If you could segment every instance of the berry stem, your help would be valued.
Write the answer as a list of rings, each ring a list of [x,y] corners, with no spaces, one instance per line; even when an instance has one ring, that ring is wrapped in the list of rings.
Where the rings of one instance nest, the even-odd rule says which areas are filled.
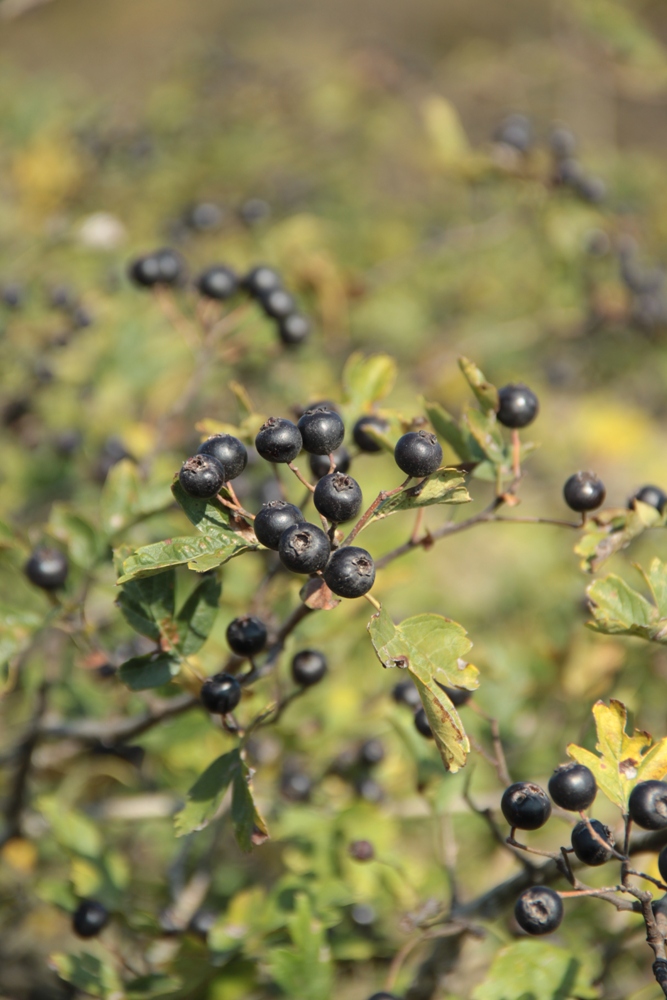
[[[182,337],[186,344],[196,356],[199,351],[201,344],[201,339],[197,331],[184,315],[178,307],[170,289],[157,285],[153,290],[153,295],[162,314]]]
[[[521,475],[520,458],[520,438],[518,429],[514,428],[511,433],[512,447],[512,461],[513,475],[515,480],[519,480]]]
[[[301,483],[313,494],[316,488],[309,482],[303,476],[295,465],[292,462],[288,463],[288,467],[294,474]]]
[[[374,598],[369,592],[362,596],[364,596],[367,601],[379,612],[381,609],[381,603]]]

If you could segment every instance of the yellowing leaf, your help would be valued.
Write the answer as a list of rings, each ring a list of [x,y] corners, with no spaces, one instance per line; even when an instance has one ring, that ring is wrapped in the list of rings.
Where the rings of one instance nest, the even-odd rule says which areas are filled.
[[[422,103],[422,114],[426,131],[440,160],[445,166],[456,165],[465,160],[470,152],[468,140],[457,112],[453,105],[443,97],[436,95],[431,95]]]

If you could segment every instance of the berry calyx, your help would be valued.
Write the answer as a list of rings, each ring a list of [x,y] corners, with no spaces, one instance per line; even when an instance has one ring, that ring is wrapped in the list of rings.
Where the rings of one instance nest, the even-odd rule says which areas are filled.
[[[397,683],[392,690],[392,697],[397,704],[402,704],[412,709],[417,709],[421,704],[421,698],[414,682],[408,678]]]
[[[236,618],[229,623],[226,632],[227,643],[234,653],[241,656],[252,656],[260,652],[264,648],[267,638],[267,630],[265,624],[255,616],[245,615]]]
[[[572,761],[556,768],[548,784],[548,791],[554,803],[561,808],[570,811],[579,812],[588,808],[596,798],[597,786],[595,778],[591,770],[584,765]]]
[[[631,819],[641,828],[649,830],[657,830],[667,827],[667,783],[655,779],[638,783],[633,789],[629,799],[628,808]]]
[[[606,491],[604,485],[595,473],[588,471],[580,471],[569,477],[564,486],[563,491],[565,502],[573,511],[582,513],[596,509],[604,502]]]
[[[91,938],[97,936],[109,922],[110,914],[102,903],[93,899],[85,899],[80,902],[72,917],[72,929],[76,935],[82,938]]]
[[[606,849],[603,845],[591,832],[586,821],[582,820],[573,827],[571,838],[571,844],[577,858],[583,863],[589,866],[599,866],[610,860],[613,856],[612,852]],[[591,819],[590,824],[596,834],[612,848],[615,844],[615,839],[610,829],[596,819]]]
[[[225,434],[218,434],[210,437],[202,443],[198,449],[197,454],[209,455],[216,459],[223,468],[227,482],[238,477],[245,469],[248,458],[247,450],[242,442],[233,435]]]
[[[525,427],[533,421],[537,415],[539,408],[537,396],[524,384],[510,384],[499,389],[499,407],[497,411],[497,419],[503,425],[509,428],[516,429]]]
[[[334,551],[324,571],[324,580],[334,594],[349,599],[361,597],[371,589],[375,580],[375,568],[373,560],[369,553],[364,549],[356,546],[345,546]]]
[[[210,713],[224,715],[232,711],[239,703],[241,696],[241,686],[236,677],[225,673],[219,673],[205,680],[200,690],[200,698],[203,705]]]
[[[330,542],[328,537],[322,529],[309,523],[305,522],[300,524],[296,524],[284,531],[281,537],[279,545],[279,557],[285,567],[296,573],[312,574],[324,569],[329,560],[330,550]]]
[[[64,585],[67,578],[69,567],[68,559],[65,553],[55,548],[40,546],[33,551],[24,567],[24,571],[29,581],[35,585],[45,590],[54,590]]]
[[[361,862],[367,862],[373,860],[375,853],[373,845],[367,840],[357,840],[350,843],[348,850],[349,856],[355,860]]]
[[[389,429],[389,425],[388,421],[381,417],[373,414],[361,416],[354,425],[353,430],[353,438],[360,450],[366,453],[377,453],[382,451],[382,447],[368,432],[369,429],[374,430],[381,434],[385,434]]]
[[[192,497],[206,499],[216,496],[224,484],[226,477],[225,471],[217,459],[210,455],[198,453],[184,461],[178,476],[180,484],[185,492]]]
[[[302,436],[304,449],[310,453],[320,455],[328,455],[336,450],[342,443],[345,430],[343,422],[339,414],[333,410],[322,407],[317,407],[305,411],[297,423]]]
[[[317,484],[313,496],[314,505],[318,512],[330,521],[337,524],[347,521],[356,517],[359,512],[362,502],[362,492],[357,481],[350,476],[340,472],[333,472],[322,477]]]
[[[265,265],[258,265],[249,271],[242,280],[242,284],[244,288],[253,298],[257,298],[274,290],[282,287],[282,280],[277,271]]]
[[[437,470],[442,462],[443,452],[435,434],[424,430],[409,432],[402,436],[397,443],[394,450],[394,456],[397,466],[407,475],[414,478],[422,478],[431,474]]]
[[[547,795],[541,787],[531,782],[516,782],[506,788],[501,800],[501,808],[505,818],[512,828],[516,828],[524,830],[536,830],[545,824],[551,815],[551,804]]]
[[[277,417],[269,417],[259,430],[255,440],[255,447],[262,458],[273,463],[290,463],[297,457],[302,448],[302,436],[298,427],[288,419]]]
[[[279,549],[280,539],[284,531],[293,526],[305,522],[305,517],[299,508],[283,499],[266,502],[257,514],[253,523],[255,534],[259,542],[266,547],[275,551]]]
[[[295,683],[302,687],[310,687],[320,682],[327,673],[327,661],[322,652],[306,649],[298,652],[292,659],[291,668],[292,677]]]
[[[309,464],[312,475],[318,480],[329,473],[330,469],[330,460],[328,455],[315,455],[311,454],[309,457]],[[345,447],[341,446],[332,453],[334,464],[333,472],[347,473],[351,464],[351,456]]]
[[[420,706],[415,713],[414,718],[414,723],[415,727],[420,734],[426,738],[433,738],[433,733],[424,708]]]
[[[278,332],[281,342],[288,346],[295,346],[307,339],[311,332],[311,324],[308,318],[297,312],[293,312],[285,317],[280,318],[278,325]]]
[[[207,298],[218,301],[224,301],[234,296],[239,289],[239,279],[232,269],[223,265],[213,265],[201,274],[197,281],[197,288],[201,295]]]
[[[544,886],[533,886],[523,891],[517,900],[514,912],[515,918],[520,927],[527,933],[533,935],[541,935],[551,933],[557,929],[563,919],[563,904],[559,895],[551,888]]]
[[[282,320],[296,312],[296,302],[291,294],[281,288],[276,288],[260,296],[259,301],[262,308],[266,315],[274,319]]]
[[[640,489],[632,496],[628,502],[628,508],[632,508],[636,499],[655,508],[661,515],[667,504],[667,495],[663,490],[656,486],[652,485],[646,485]]]

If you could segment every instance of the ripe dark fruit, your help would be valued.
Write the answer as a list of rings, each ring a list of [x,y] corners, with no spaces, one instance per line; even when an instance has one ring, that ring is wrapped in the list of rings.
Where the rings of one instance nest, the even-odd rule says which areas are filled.
[[[278,550],[281,561],[285,567],[296,573],[311,574],[324,569],[329,560],[330,550],[330,540],[322,529],[314,525],[305,522],[301,524],[296,524],[284,531],[281,537]]]
[[[667,882],[667,846],[663,847],[658,856],[658,867],[661,878],[663,882]]]
[[[472,691],[459,688],[454,688],[443,685],[436,681],[439,687],[446,693],[453,705],[457,708],[466,704],[472,696]]]
[[[280,786],[280,790],[283,796],[290,801],[295,802],[307,802],[310,798],[313,781],[305,772],[291,769],[285,771],[281,777]]]
[[[358,756],[358,762],[362,765],[369,768],[377,766],[384,758],[385,755],[383,743],[378,739],[369,739],[361,746]]]
[[[259,299],[260,304],[266,315],[277,320],[282,320],[296,312],[296,303],[292,295],[281,288],[276,288],[267,293],[262,295]]]
[[[299,428],[286,418],[270,417],[262,426],[255,440],[255,447],[262,458],[273,463],[290,463],[297,457],[302,448],[302,437]]]
[[[402,704],[412,709],[417,709],[421,704],[421,698],[415,684],[409,678],[398,682],[394,687],[392,691],[392,697],[397,704]]]
[[[563,489],[564,500],[573,511],[582,513],[596,509],[604,502],[606,491],[604,485],[594,472],[580,471],[570,477],[566,482]]]
[[[523,891],[516,902],[514,913],[516,921],[525,932],[532,935],[542,935],[555,931],[561,923],[563,916],[563,903],[557,892],[546,886],[534,886]]]
[[[232,297],[238,291],[239,280],[234,271],[223,265],[213,265],[201,274],[197,281],[197,287],[201,295],[212,300],[224,301]]]
[[[572,829],[571,844],[577,858],[583,863],[590,866],[598,866],[604,864],[613,857],[612,852],[606,849],[590,831],[586,822],[582,820]],[[613,848],[615,843],[614,837],[610,829],[594,818],[590,823],[596,834]]]
[[[302,687],[310,687],[320,682],[327,673],[327,662],[325,656],[319,651],[307,649],[300,651],[293,657],[291,667],[292,678],[296,684]]]
[[[311,324],[308,318],[297,312],[292,313],[280,319],[278,325],[278,331],[281,342],[288,346],[298,345],[308,338],[311,332]]]
[[[226,637],[228,644],[234,653],[241,656],[252,656],[260,652],[264,648],[267,638],[267,628],[261,620],[251,615],[245,615],[236,618],[229,623],[226,632]]]
[[[429,475],[437,470],[442,462],[443,452],[435,434],[423,430],[408,432],[400,438],[395,447],[394,456],[397,465],[406,475],[416,478],[421,478]]]
[[[646,485],[635,493],[628,503],[630,509],[636,499],[655,508],[661,515],[667,503],[667,495],[663,490],[656,486],[652,485]]]
[[[32,584],[46,590],[54,590],[64,586],[68,573],[68,560],[66,554],[58,549],[47,547],[38,547],[31,554],[24,568],[25,574]]]
[[[372,995],[368,1000],[398,1000],[398,998],[393,994],[385,992],[380,992]]]
[[[502,387],[499,391],[499,407],[497,413],[497,418],[500,423],[509,428],[516,429],[525,427],[533,421],[537,415],[539,408],[537,396],[526,386],[522,384],[513,384]]]
[[[340,472],[333,472],[322,477],[317,484],[313,496],[314,505],[318,512],[330,521],[338,524],[355,518],[359,512],[362,502],[362,492],[357,482],[352,477]]]
[[[322,407],[306,410],[297,423],[302,436],[304,449],[310,453],[320,455],[327,455],[335,451],[342,443],[345,430],[343,421],[337,412]]]
[[[160,263],[155,254],[149,254],[136,259],[129,265],[128,274],[133,283],[141,287],[150,288],[160,283]]]
[[[353,426],[353,439],[361,451],[368,453],[377,453],[382,451],[382,446],[368,433],[369,429],[374,430],[381,434],[386,434],[389,429],[389,423],[383,418],[373,414],[360,417]]]
[[[536,830],[545,824],[551,815],[551,804],[547,795],[541,787],[531,782],[518,782],[509,786],[503,794],[501,801],[501,808],[505,818],[512,828],[516,828],[524,830]]]
[[[242,281],[243,286],[248,293],[254,298],[265,295],[274,290],[282,287],[282,280],[279,274],[273,269],[265,265],[258,265],[245,275]]]
[[[432,730],[425,711],[423,707],[421,707],[415,712],[414,721],[415,727],[421,735],[427,738],[433,738]]]
[[[197,454],[210,455],[219,462],[224,471],[225,481],[230,481],[238,477],[245,469],[248,458],[247,450],[242,442],[233,435],[225,434],[218,434],[210,437],[199,446]]]
[[[260,543],[270,549],[278,551],[282,534],[288,528],[305,521],[305,517],[299,508],[283,499],[266,502],[256,516],[253,525],[256,537]]]
[[[334,594],[346,598],[355,598],[363,596],[372,588],[375,580],[375,568],[373,560],[369,553],[364,549],[356,546],[345,546],[334,551],[324,571],[324,580]]]
[[[82,938],[91,938],[97,936],[107,924],[110,918],[109,912],[103,904],[93,899],[87,899],[80,902],[72,918],[72,928],[75,934]]]
[[[309,455],[309,464],[312,475],[318,480],[329,473],[330,469],[330,460],[328,455]],[[334,472],[346,473],[349,469],[351,464],[351,458],[349,453],[345,447],[341,446],[333,452],[334,468]]]
[[[584,765],[571,761],[556,768],[548,784],[548,791],[555,804],[564,810],[579,812],[588,808],[596,798],[597,786],[593,773]]]
[[[185,275],[185,265],[183,259],[179,253],[170,248],[162,248],[153,255],[157,261],[158,269],[158,284],[173,286],[179,284],[183,279]]]
[[[212,498],[221,490],[226,478],[225,471],[217,459],[210,455],[198,453],[185,461],[179,473],[179,481],[183,489],[188,495],[199,498]]]
[[[373,846],[368,840],[356,840],[349,844],[348,851],[350,857],[357,861],[366,862],[373,860],[375,853]]]
[[[649,780],[637,784],[633,789],[630,796],[628,808],[631,819],[641,828],[649,830],[657,830],[667,827],[667,783],[656,780]]]
[[[185,215],[184,222],[190,228],[198,232],[209,232],[218,228],[222,223],[224,216],[224,212],[217,204],[210,202],[201,202],[191,206]]]
[[[532,129],[530,121],[524,114],[512,114],[503,120],[497,129],[494,137],[495,141],[511,147],[522,153],[527,152],[532,143]]]
[[[200,698],[205,708],[211,713],[225,715],[232,711],[239,703],[241,696],[241,687],[236,677],[222,672],[205,680],[200,690]]]

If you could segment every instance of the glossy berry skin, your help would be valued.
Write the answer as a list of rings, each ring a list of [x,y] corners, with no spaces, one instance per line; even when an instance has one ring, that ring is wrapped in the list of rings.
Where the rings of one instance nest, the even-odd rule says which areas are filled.
[[[416,710],[421,704],[421,698],[415,684],[409,678],[398,682],[394,687],[392,691],[392,697],[397,704],[402,704],[414,710]]]
[[[169,286],[173,286],[181,283],[185,275],[185,264],[183,259],[179,253],[172,249],[167,247],[159,250],[153,255],[157,261],[159,275],[158,280],[158,284]]]
[[[225,434],[218,434],[210,437],[199,446],[197,454],[210,455],[218,461],[223,469],[226,481],[230,481],[238,477],[245,469],[248,459],[247,451],[243,443],[233,435]]]
[[[344,546],[334,551],[324,571],[324,580],[334,594],[341,597],[351,599],[361,597],[371,589],[375,580],[375,568],[373,560],[369,553],[364,549],[356,546]]]
[[[261,544],[270,549],[278,551],[281,537],[284,531],[293,526],[305,522],[305,517],[299,508],[283,499],[266,502],[256,516],[253,525],[256,537]]]
[[[295,683],[302,687],[310,687],[320,682],[326,674],[328,669],[325,656],[321,652],[314,650],[306,649],[298,652],[292,659],[291,668],[292,677]]]
[[[593,773],[584,765],[571,761],[556,768],[548,784],[548,791],[554,803],[561,808],[570,811],[578,812],[588,809],[595,799],[597,791],[597,785]]]
[[[541,935],[551,933],[557,929],[563,919],[563,904],[561,898],[553,889],[543,886],[533,886],[521,893],[515,905],[514,915],[517,922],[526,933],[533,935]]]
[[[630,795],[628,807],[630,816],[634,823],[644,829],[651,830],[657,830],[667,827],[667,783],[656,780],[649,780],[637,784],[633,789]]]
[[[632,509],[634,500],[638,500],[655,508],[661,515],[667,504],[667,495],[663,490],[656,486],[652,485],[646,485],[635,493],[628,503],[628,507]]]
[[[342,443],[345,430],[343,422],[340,416],[337,412],[322,407],[306,410],[297,423],[302,436],[304,449],[312,454],[321,455],[327,455],[335,451]]]
[[[281,537],[279,547],[279,557],[285,567],[295,573],[312,574],[324,569],[329,560],[330,550],[330,542],[328,537],[322,529],[312,524],[305,522],[293,526],[284,531]]]
[[[299,428],[286,418],[270,417],[262,426],[255,439],[255,447],[262,458],[273,463],[290,463],[297,457],[302,448],[302,437]]]
[[[539,409],[539,405],[537,397],[528,387],[522,384],[511,384],[501,388],[498,393],[499,399],[499,407],[497,411],[497,419],[503,426],[514,429],[522,428],[530,424],[536,417]]]
[[[216,496],[222,487],[226,478],[225,471],[217,459],[210,455],[198,453],[185,461],[179,473],[179,482],[185,492],[192,497],[207,499]]]
[[[420,734],[426,738],[433,738],[432,730],[425,711],[423,707],[421,707],[415,712],[414,721],[415,727]]]
[[[281,342],[287,346],[295,346],[300,344],[307,339],[311,332],[311,324],[308,318],[297,312],[292,313],[278,320],[278,332]]]
[[[524,830],[536,830],[545,824],[551,815],[551,804],[548,797],[541,787],[531,782],[516,782],[508,787],[503,794],[501,801],[501,808],[505,818],[512,828],[516,828]]]
[[[454,688],[441,684],[436,681],[439,687],[443,690],[450,700],[455,708],[461,707],[467,703],[472,696],[472,691],[467,690],[460,688]]]
[[[329,474],[330,466],[329,455],[309,455],[309,464],[312,475],[318,480]],[[347,473],[351,464],[351,456],[345,447],[341,446],[333,452],[334,468],[333,472]]]
[[[395,447],[394,456],[397,466],[407,475],[414,478],[422,478],[431,474],[437,470],[442,462],[443,452],[435,434],[423,430],[408,432],[400,438]]]
[[[367,840],[357,840],[350,843],[348,849],[348,853],[351,858],[360,862],[367,862],[373,860],[375,853],[373,845]]]
[[[314,505],[318,512],[330,521],[337,524],[347,521],[356,517],[361,507],[362,501],[362,492],[357,482],[352,477],[340,472],[333,472],[322,477],[317,484],[313,496]]]
[[[258,298],[274,290],[282,287],[282,280],[277,271],[265,265],[258,265],[246,274],[242,281],[243,288],[254,298]]]
[[[260,297],[259,302],[265,314],[271,318],[278,320],[282,320],[296,312],[296,302],[291,294],[281,288],[276,288],[265,294]]]
[[[663,847],[658,856],[658,867],[661,878],[663,882],[667,882],[667,846]]]
[[[31,554],[24,568],[24,572],[30,582],[44,590],[54,590],[63,586],[67,578],[69,566],[66,554],[58,549],[46,547],[38,547]]]
[[[128,275],[132,282],[137,285],[144,288],[152,288],[160,283],[160,264],[157,256],[153,254],[149,254],[135,259],[129,266],[128,271]]]
[[[581,820],[573,828],[571,836],[571,844],[577,858],[583,863],[589,866],[599,866],[610,860],[613,856],[611,851],[606,850],[598,840],[591,834],[585,821]],[[610,829],[597,820],[593,819],[589,821],[597,834],[613,848],[616,842]]]
[[[255,616],[245,615],[236,618],[229,623],[226,632],[227,643],[235,654],[242,656],[252,656],[260,652],[264,648],[267,638],[267,629],[263,622]]]
[[[204,706],[210,713],[224,715],[234,710],[241,699],[241,687],[236,677],[225,673],[219,673],[205,680],[200,690],[200,698]]]
[[[235,295],[239,287],[239,279],[233,270],[223,265],[213,265],[201,274],[197,281],[197,288],[201,295],[209,299],[219,301],[225,301]]]
[[[566,482],[563,489],[564,500],[573,511],[581,513],[597,509],[604,501],[606,494],[604,485],[594,472],[580,471],[570,477]]]
[[[80,902],[72,917],[72,929],[77,936],[86,939],[96,937],[109,922],[110,916],[108,911],[104,905],[95,899],[85,899]]]
[[[360,417],[353,426],[353,438],[360,450],[366,453],[377,453],[382,451],[382,446],[366,431],[370,428],[381,434],[386,434],[389,429],[389,423],[384,418],[371,414]]]

